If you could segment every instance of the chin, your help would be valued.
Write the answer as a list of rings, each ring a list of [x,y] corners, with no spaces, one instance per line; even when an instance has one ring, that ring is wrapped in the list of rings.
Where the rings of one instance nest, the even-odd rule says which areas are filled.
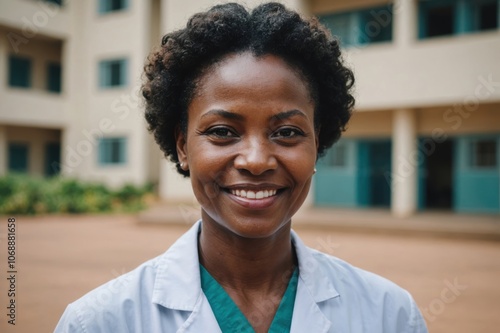
[[[237,235],[244,238],[255,239],[264,238],[268,238],[273,236],[287,228],[290,229],[290,222],[282,222],[270,223],[268,219],[256,219],[247,217],[242,219],[236,224],[225,224],[228,230]]]

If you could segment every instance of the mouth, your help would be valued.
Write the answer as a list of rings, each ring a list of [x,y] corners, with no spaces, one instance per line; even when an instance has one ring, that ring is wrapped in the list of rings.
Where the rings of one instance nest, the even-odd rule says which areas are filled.
[[[228,191],[235,196],[242,198],[258,200],[271,197],[276,195],[278,191],[278,190],[274,189],[266,190],[258,190],[258,191],[247,189],[249,190],[239,189],[233,189]]]
[[[286,188],[270,184],[262,184],[258,185],[252,184],[242,184],[240,185],[232,186],[228,188],[224,188],[224,191],[229,194],[233,201],[247,208],[254,209],[263,209],[271,207],[277,202],[279,196]]]

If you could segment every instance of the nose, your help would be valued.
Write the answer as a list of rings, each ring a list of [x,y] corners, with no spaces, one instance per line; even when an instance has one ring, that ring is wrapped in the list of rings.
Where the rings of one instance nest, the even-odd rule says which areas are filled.
[[[277,160],[273,151],[272,143],[271,143],[264,139],[257,138],[253,138],[244,141],[240,152],[234,161],[234,167],[239,170],[245,170],[254,175],[261,175],[267,171],[276,169],[278,164]]]

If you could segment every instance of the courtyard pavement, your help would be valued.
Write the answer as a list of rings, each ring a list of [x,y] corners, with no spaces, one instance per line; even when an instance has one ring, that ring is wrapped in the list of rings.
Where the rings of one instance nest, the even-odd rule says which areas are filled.
[[[189,228],[195,214],[186,207],[177,223],[137,223],[145,219],[130,215],[16,217],[16,326],[7,324],[8,289],[7,244],[7,217],[0,217],[0,310],[0,333],[19,332],[34,333],[52,332],[67,305],[95,287],[136,267],[141,263],[162,253],[183,233]],[[297,221],[296,229],[307,245],[341,258],[353,264],[386,277],[410,291],[423,312],[431,333],[500,333],[500,243],[496,237],[458,236],[457,232],[450,233],[451,237],[441,232],[419,232],[411,229],[392,232],[388,229],[374,226],[388,223],[381,213],[371,212],[373,219],[382,216],[380,221],[363,228],[332,227],[321,223],[312,223],[312,213],[306,214],[305,221]],[[477,222],[482,226],[490,222],[495,224],[495,216],[491,221],[481,220],[476,221],[462,217],[455,222],[469,224]],[[338,212],[344,219],[361,222],[347,212]],[[337,214],[329,210],[330,217]],[[316,214],[327,214],[321,211]]]

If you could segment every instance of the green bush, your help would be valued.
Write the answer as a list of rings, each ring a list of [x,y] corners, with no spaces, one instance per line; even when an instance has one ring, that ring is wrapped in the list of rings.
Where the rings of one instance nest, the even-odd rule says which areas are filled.
[[[145,208],[144,197],[152,192],[154,187],[150,184],[140,187],[128,184],[117,190],[111,190],[101,184],[84,182],[77,180],[60,177],[46,178],[37,178],[25,175],[11,174],[0,178],[0,214],[33,214],[56,213],[94,213],[118,211],[131,212],[140,210]]]

